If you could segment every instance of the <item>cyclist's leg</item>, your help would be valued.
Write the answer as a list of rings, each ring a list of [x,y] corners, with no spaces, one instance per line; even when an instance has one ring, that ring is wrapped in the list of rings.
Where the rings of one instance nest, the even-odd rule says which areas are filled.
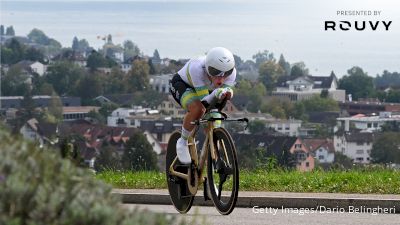
[[[188,103],[187,109],[188,111],[185,116],[183,122],[183,128],[189,131],[192,131],[195,125],[191,124],[194,120],[198,120],[203,116],[206,111],[205,107],[204,106],[201,102],[200,100],[194,100],[194,101],[189,104]]]

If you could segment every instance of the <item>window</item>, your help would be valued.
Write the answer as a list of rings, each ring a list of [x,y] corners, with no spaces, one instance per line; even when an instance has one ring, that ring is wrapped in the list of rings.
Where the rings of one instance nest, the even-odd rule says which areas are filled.
[[[356,161],[363,161],[365,159],[362,157],[358,157],[357,156]]]
[[[373,123],[373,127],[376,128],[378,127],[378,123]]]
[[[320,160],[324,160],[324,156],[323,155],[319,155],[318,159]]]
[[[363,146],[363,142],[359,142],[359,140],[356,144],[358,145],[356,146]]]
[[[356,150],[356,154],[364,154],[364,150],[360,149],[362,150]]]
[[[306,162],[306,167],[309,167],[309,162]]]
[[[303,146],[301,144],[295,144],[295,149],[299,149]]]
[[[367,128],[371,128],[371,126],[372,128],[371,123],[367,123]]]

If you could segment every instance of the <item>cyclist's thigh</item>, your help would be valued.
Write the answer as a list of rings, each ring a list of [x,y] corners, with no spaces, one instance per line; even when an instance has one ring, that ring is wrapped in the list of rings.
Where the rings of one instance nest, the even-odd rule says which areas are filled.
[[[188,104],[198,99],[195,91],[194,88],[185,83],[178,74],[175,74],[170,82],[170,92],[176,102],[184,108],[187,109]]]

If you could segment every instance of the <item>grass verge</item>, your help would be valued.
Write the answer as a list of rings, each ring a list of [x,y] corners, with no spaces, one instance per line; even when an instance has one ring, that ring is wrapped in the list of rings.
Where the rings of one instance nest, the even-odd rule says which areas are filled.
[[[348,193],[373,194],[400,194],[400,171],[385,169],[366,169],[358,169],[360,170],[340,171],[316,171],[303,173],[296,171],[285,171],[283,170],[269,171],[260,170],[256,171],[240,171],[240,191],[262,191],[285,192],[303,192]],[[129,172],[105,171],[96,175],[96,177],[110,184],[115,188],[130,189],[167,189],[165,173],[149,171]]]

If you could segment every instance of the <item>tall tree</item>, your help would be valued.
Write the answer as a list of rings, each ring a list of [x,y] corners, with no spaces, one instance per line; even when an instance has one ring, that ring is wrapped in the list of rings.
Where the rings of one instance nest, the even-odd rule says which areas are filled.
[[[157,158],[156,154],[153,150],[151,144],[147,140],[143,133],[135,132],[130,138],[126,145],[123,155],[123,161],[122,161],[124,169],[129,170],[157,170]]]
[[[7,27],[6,31],[6,35],[11,36],[15,36],[15,32],[13,26],[9,26],[11,27]]]
[[[156,48],[153,54],[153,59],[157,60],[161,60],[159,53],[157,49]]]
[[[131,58],[135,56],[138,56],[140,54],[140,50],[138,46],[130,40],[125,40],[123,44],[124,54],[124,60],[129,60],[127,59]]]
[[[283,55],[284,54],[281,54],[279,59],[278,63],[284,71],[284,75],[287,76],[289,76],[290,75],[291,69],[290,63],[286,61]]]
[[[339,89],[343,89],[345,90],[347,94],[351,94],[353,99],[356,100],[360,98],[364,98],[371,97],[374,93],[373,78],[368,76],[368,74],[361,69],[363,68],[357,67],[353,67],[347,71],[348,75],[343,76],[339,81]]]
[[[48,112],[55,118],[57,122],[61,122],[63,118],[63,105],[61,100],[59,96],[54,92],[53,92],[51,97],[48,109]]]
[[[276,85],[278,78],[284,74],[284,72],[280,65],[275,62],[275,60],[268,60],[260,65],[259,70],[259,79],[269,91],[272,91],[276,86]]]
[[[77,51],[78,51],[79,47],[79,41],[77,37],[75,36],[73,39],[72,46],[72,50]]]
[[[149,86],[149,74],[150,68],[146,61],[140,60],[135,60],[133,63],[132,69],[129,73],[127,82],[129,82],[128,91],[134,92],[136,91],[140,91],[147,90]]]

